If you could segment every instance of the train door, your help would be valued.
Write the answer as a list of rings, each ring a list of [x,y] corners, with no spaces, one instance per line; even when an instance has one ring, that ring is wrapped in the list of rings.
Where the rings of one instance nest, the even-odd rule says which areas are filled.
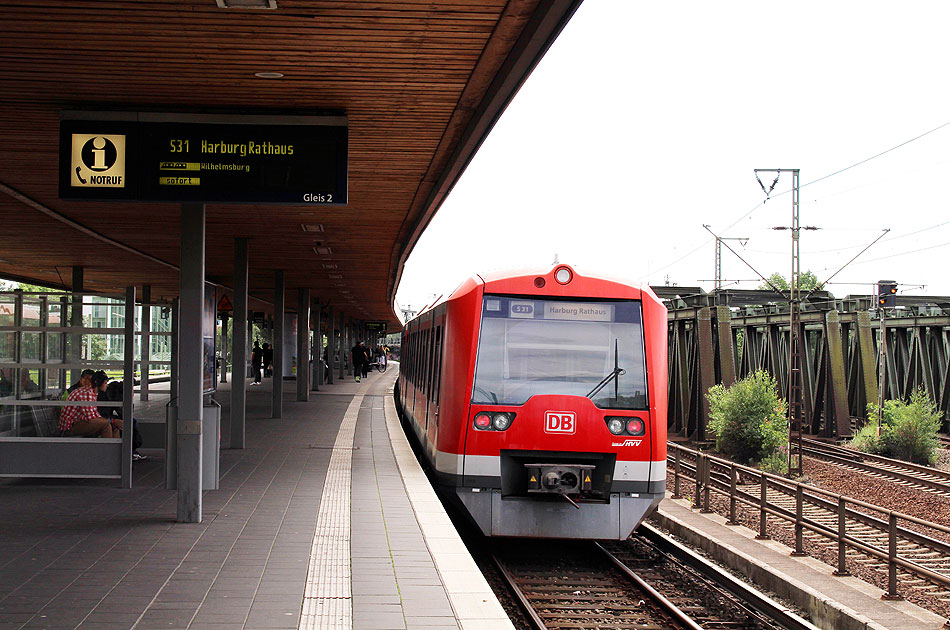
[[[418,335],[418,342],[416,392],[414,408],[414,414],[422,431],[426,431],[427,398],[428,394],[426,387],[429,359],[431,352],[430,344],[431,332],[431,313],[426,313],[421,317]]]
[[[428,382],[428,393],[427,431],[429,443],[435,445],[438,432],[440,399],[441,391],[441,376],[444,350],[443,345],[445,320],[446,320],[444,304],[434,315],[432,330],[432,357],[430,363],[431,367]]]

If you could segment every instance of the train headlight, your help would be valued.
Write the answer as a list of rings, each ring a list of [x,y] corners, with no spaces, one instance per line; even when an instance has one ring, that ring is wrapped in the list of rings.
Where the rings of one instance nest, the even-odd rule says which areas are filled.
[[[608,418],[607,421],[608,430],[615,435],[619,435],[623,433],[624,429],[624,423],[623,419],[617,418]]]
[[[562,285],[567,284],[571,281],[573,275],[570,269],[566,267],[561,267],[556,270],[554,276],[556,281]]]
[[[645,425],[642,419],[638,418],[631,418],[626,423],[626,430],[630,435],[639,436],[643,435],[645,431]]]
[[[493,416],[492,420],[492,424],[495,430],[501,431],[506,430],[510,426],[511,422],[511,418],[508,414],[504,413],[498,413]]]
[[[512,424],[515,414],[510,412],[501,413],[479,412],[474,418],[473,424],[475,429],[485,431],[503,431],[508,429]]]

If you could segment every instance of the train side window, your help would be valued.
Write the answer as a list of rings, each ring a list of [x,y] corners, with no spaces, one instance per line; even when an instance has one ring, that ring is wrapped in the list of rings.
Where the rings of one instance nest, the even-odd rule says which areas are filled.
[[[425,348],[422,352],[422,393],[429,396],[429,384],[432,373],[432,329],[426,330],[425,342]]]
[[[411,371],[412,379],[413,384],[415,385],[417,381],[418,347],[418,331],[414,331],[412,337],[412,347],[413,351]]]
[[[441,391],[442,360],[442,345],[443,341],[442,336],[442,327],[438,326],[436,334],[436,345],[435,343],[436,361],[435,398],[437,409],[440,403]]]
[[[435,359],[435,328],[429,330],[428,337],[428,345],[429,349],[427,363],[426,385],[425,387],[427,395],[431,399],[431,392],[433,380]]]

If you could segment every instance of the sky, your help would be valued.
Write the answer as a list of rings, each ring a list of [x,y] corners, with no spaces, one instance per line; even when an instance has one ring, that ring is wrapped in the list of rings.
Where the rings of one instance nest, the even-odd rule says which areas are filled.
[[[950,43],[950,2],[940,1],[646,2],[623,0],[585,0],[500,119],[409,256],[397,294],[398,305],[419,308],[473,274],[504,269],[548,267],[556,258],[586,274],[605,273],[637,283],[714,288],[715,238],[703,225],[722,238],[747,238],[748,242],[723,241],[722,286],[754,290],[772,272],[791,275],[791,232],[772,229],[792,223],[792,172],[783,172],[767,202],[754,169],[800,169],[800,225],[820,228],[800,231],[801,271],[812,270],[836,296],[871,292],[877,279],[896,279],[901,295],[950,295],[950,275],[944,262],[950,253],[950,208],[943,187],[950,161]],[[887,234],[839,273],[840,269],[888,229]],[[768,189],[776,174],[759,174]]]

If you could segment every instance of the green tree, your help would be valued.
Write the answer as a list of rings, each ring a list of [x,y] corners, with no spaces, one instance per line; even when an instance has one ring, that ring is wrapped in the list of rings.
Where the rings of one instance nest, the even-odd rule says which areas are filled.
[[[0,291],[12,291],[18,289],[22,290],[25,292],[42,292],[46,293],[53,292],[59,292],[61,290],[39,285],[24,283],[8,280],[0,280]]]
[[[823,285],[821,285],[816,275],[810,270],[800,274],[799,279],[799,291],[809,292],[815,289],[823,290]],[[784,291],[788,291],[790,287],[789,279],[787,279],[778,272],[775,272],[768,277],[768,282],[780,289]],[[772,288],[768,283],[763,283],[757,287],[761,290],[768,290]]]

